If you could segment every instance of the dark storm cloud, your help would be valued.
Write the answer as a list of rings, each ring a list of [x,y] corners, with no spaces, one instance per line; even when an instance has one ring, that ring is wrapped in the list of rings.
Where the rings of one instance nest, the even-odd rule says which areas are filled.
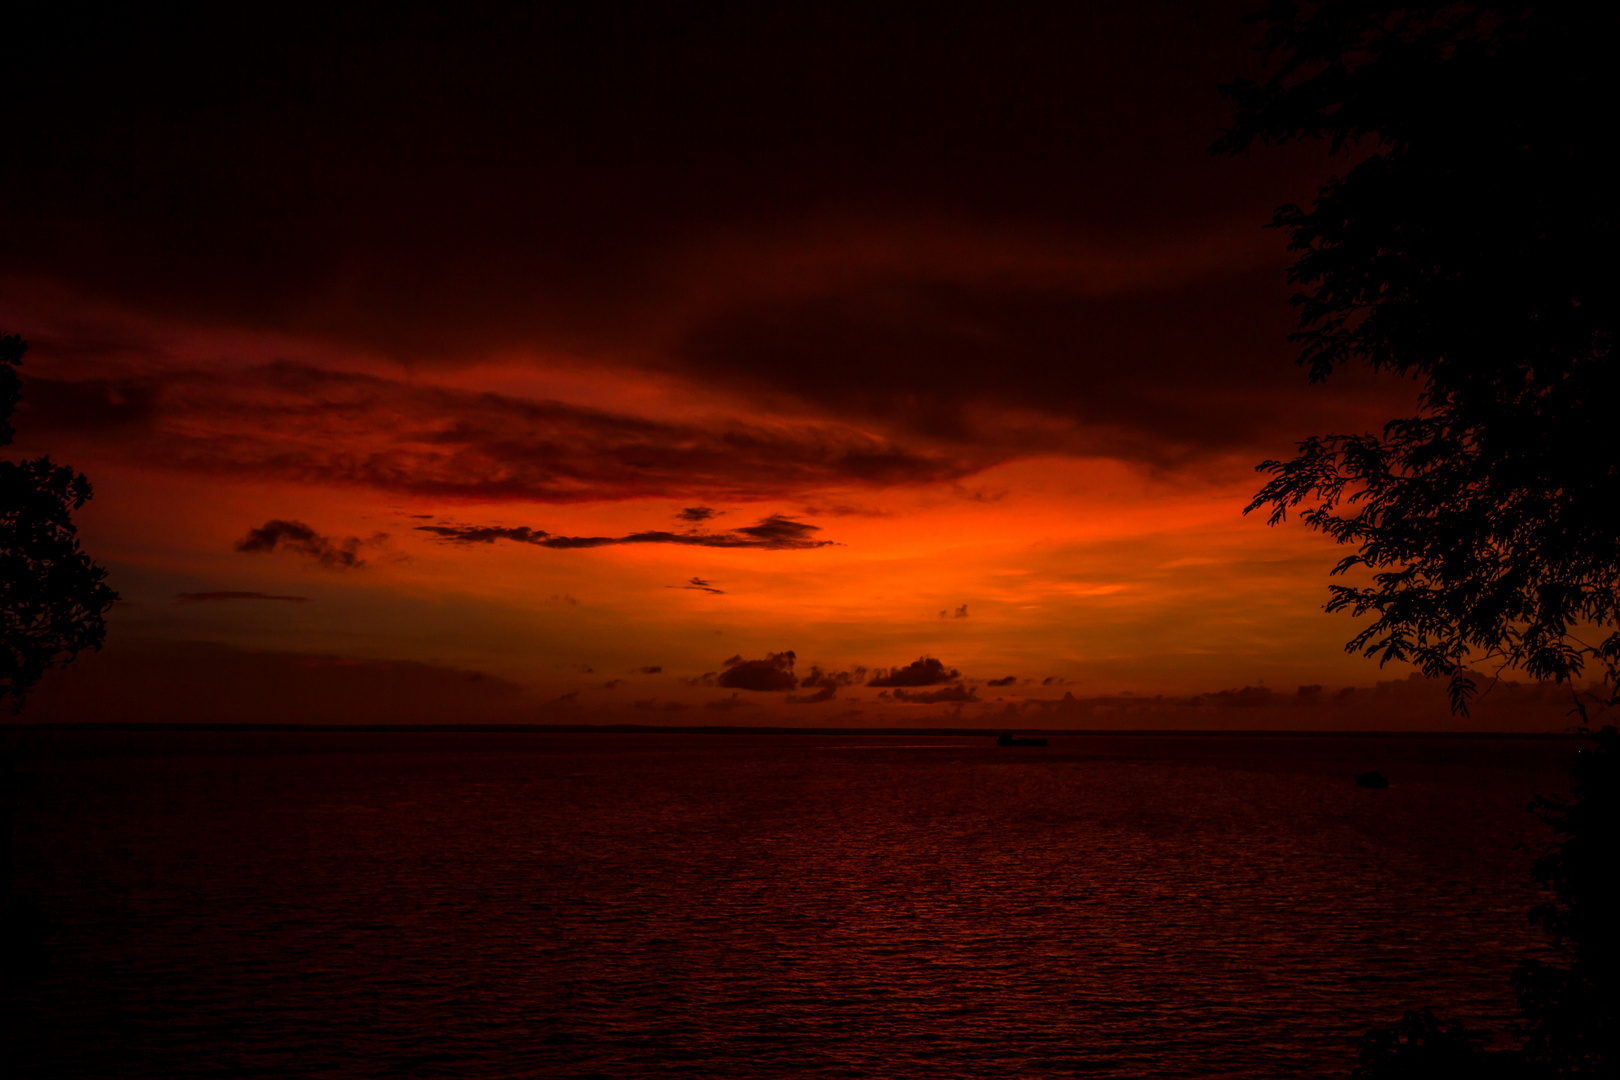
[[[799,684],[793,672],[793,668],[796,657],[792,650],[779,653],[769,653],[764,660],[744,660],[740,655],[731,657],[724,664],[724,670],[719,674],[718,683],[719,687],[760,692],[790,690]]]
[[[920,207],[1036,232],[1172,230],[1238,212],[1261,221],[1278,198],[1254,184],[1252,171],[1203,151],[1228,115],[1214,88],[1253,65],[1253,31],[1241,24],[1242,0],[1194,5],[1164,1],[1129,4],[614,5],[391,6],[385,20],[366,7],[217,7],[203,19],[177,9],[29,7],[11,29],[23,49],[5,66],[5,138],[14,166],[0,218],[11,267],[218,319],[319,328],[410,354],[484,349],[544,326],[575,336],[623,324],[655,280],[659,255],[700,230],[741,232],[840,213],[875,218]]]
[[[1164,466],[1293,434],[1304,391],[1288,361],[1282,254],[1250,243],[1275,204],[1310,193],[1318,155],[1231,160],[1204,152],[1229,115],[1215,88],[1257,64],[1244,0],[1197,5],[1164,1],[1124,5],[516,5],[464,15],[441,5],[392,9],[386,21],[340,5],[300,13],[223,7],[205,20],[156,11],[69,17],[37,4],[13,31],[30,45],[6,66],[4,133],[14,167],[0,211],[9,271],[172,319],[292,332],[430,364],[526,345],[577,356],[630,356],[697,385],[750,395],[757,405],[852,419],[895,440],[939,439],[958,450],[937,458],[898,443],[731,428],[634,432],[598,415],[552,413],[495,433],[479,409],[464,428],[424,426],[443,441],[334,453],[319,438],[210,440],[179,434],[171,454],[194,467],[364,483],[429,495],[472,498],[741,497],[817,483],[890,484],[950,479],[1014,453],[1101,453]],[[139,386],[60,413],[57,423],[152,423]]]
[[[147,379],[136,434],[121,436],[120,451],[143,463],[209,474],[365,486],[414,496],[571,502],[708,492],[748,499],[828,485],[876,486],[958,479],[992,459],[911,449],[840,425],[761,426],[738,423],[710,426],[656,421],[555,402],[463,391],[282,361],[233,372],[181,369]],[[794,546],[811,526],[772,517],[711,546]],[[611,542],[701,543],[705,541],[578,538],[584,547]],[[54,390],[64,401],[104,393],[103,383],[82,391]],[[659,531],[645,537],[686,535]]]
[[[876,669],[873,678],[865,685],[875,687],[918,687],[935,685],[947,682],[958,677],[960,673],[954,669],[946,669],[943,663],[935,658],[923,657],[905,666],[899,666],[889,669]]]
[[[182,603],[195,603],[221,601],[282,601],[298,603],[309,602],[307,597],[292,595],[279,595],[253,591],[216,591],[212,592],[185,592],[176,594],[176,600]]]
[[[1285,427],[1309,391],[1290,363],[1292,319],[1279,266],[1262,267],[1107,293],[958,282],[918,276],[850,285],[842,291],[741,304],[691,328],[676,348],[677,368],[751,390],[767,401],[785,395],[835,415],[863,417],[909,435],[1020,452],[1048,450],[1104,454],[1153,463],[1171,463],[1197,453],[1247,448]]]
[[[819,527],[793,521],[779,515],[772,515],[755,526],[733,530],[728,533],[672,533],[665,531],[646,531],[619,537],[581,537],[559,536],[525,527],[457,526],[415,526],[416,531],[427,532],[448,543],[490,543],[499,538],[551,549],[582,549],[631,544],[665,544],[732,549],[801,550],[832,546],[834,541],[812,539],[810,534],[819,531]],[[723,591],[712,587],[704,580],[694,577],[688,585],[671,587],[693,588],[718,593]]]
[[[246,553],[292,551],[312,559],[325,568],[339,570],[354,569],[366,565],[360,553],[363,547],[381,541],[382,535],[367,541],[353,536],[338,541],[319,534],[303,522],[273,519],[251,530],[235,546],[236,551]]]
[[[931,691],[908,691],[904,689],[897,689],[892,693],[895,700],[919,704],[954,703],[971,703],[979,700],[975,689],[965,688],[961,683]]]

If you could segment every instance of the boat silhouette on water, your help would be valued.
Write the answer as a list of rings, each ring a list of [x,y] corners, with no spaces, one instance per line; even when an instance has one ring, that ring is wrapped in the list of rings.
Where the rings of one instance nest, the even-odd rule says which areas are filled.
[[[997,746],[1034,746],[1045,747],[1048,743],[1047,738],[1025,737],[1017,737],[1007,733],[1002,733],[997,740]]]

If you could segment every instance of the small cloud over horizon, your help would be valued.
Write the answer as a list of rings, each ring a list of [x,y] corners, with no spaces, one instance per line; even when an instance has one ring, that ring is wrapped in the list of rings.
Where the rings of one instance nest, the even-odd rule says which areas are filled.
[[[788,690],[794,689],[799,683],[792,670],[796,657],[794,651],[790,650],[778,653],[768,653],[764,660],[745,660],[739,655],[730,658],[724,662],[724,670],[719,674],[718,685],[722,687],[760,692]]]
[[[954,669],[947,669],[942,662],[934,658],[924,656],[908,665],[885,669],[877,669],[873,678],[865,685],[875,687],[919,687],[935,685],[948,682],[959,677],[959,672]]]
[[[320,534],[303,522],[294,520],[271,519],[262,526],[251,529],[235,546],[236,551],[246,553],[268,553],[280,550],[293,552],[306,556],[325,568],[336,570],[356,569],[367,565],[359,553],[363,547],[380,544],[388,537],[381,532],[366,540],[353,536],[338,541]]]

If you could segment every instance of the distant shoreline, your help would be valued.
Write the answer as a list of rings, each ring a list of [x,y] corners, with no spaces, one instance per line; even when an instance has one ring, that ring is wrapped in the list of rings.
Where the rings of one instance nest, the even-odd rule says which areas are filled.
[[[7,723],[0,726],[11,731],[76,731],[380,733],[596,734],[791,735],[994,737],[1006,732],[1036,732],[1050,736],[1113,737],[1189,737],[1471,739],[1523,740],[1528,739],[1574,739],[1582,737],[1572,730],[1535,732],[1371,730],[1239,729],[968,727],[818,727],[770,726],[587,724],[369,724],[88,722],[84,723]]]

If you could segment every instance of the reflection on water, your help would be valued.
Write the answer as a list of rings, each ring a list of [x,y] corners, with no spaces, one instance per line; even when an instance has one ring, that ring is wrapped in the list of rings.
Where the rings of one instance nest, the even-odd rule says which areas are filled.
[[[1053,1071],[1102,1076],[1347,1076],[1359,1032],[1427,1002],[1480,1026],[1515,1014],[1505,975],[1542,940],[1526,919],[1528,857],[1514,845],[1540,837],[1523,805],[1533,793],[1562,789],[1573,746],[1552,740],[1057,736],[1047,748],[996,748],[991,739],[785,735],[492,735],[306,733],[60,733],[34,736],[38,779],[18,811],[19,882],[59,920],[53,975],[5,995],[4,1053],[16,1076],[1006,1076]],[[1377,768],[1391,780],[1387,790],[1357,788],[1352,773]]]

